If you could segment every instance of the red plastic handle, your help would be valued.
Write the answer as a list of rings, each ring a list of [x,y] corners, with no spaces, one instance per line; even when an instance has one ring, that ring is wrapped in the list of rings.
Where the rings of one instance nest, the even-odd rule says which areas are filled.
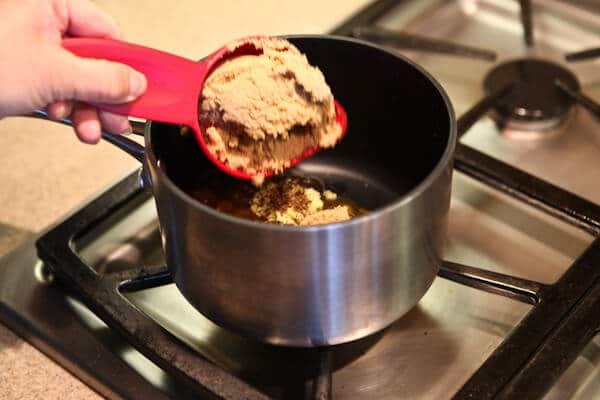
[[[82,57],[103,59],[119,62],[130,66],[144,74],[147,79],[148,84],[146,92],[141,96],[132,102],[120,104],[93,104],[99,108],[118,114],[143,118],[155,121],[192,126],[197,125],[198,101],[201,89],[209,68],[207,62],[196,62],[179,56],[146,47],[125,42],[108,39],[88,38],[69,38],[62,41],[63,47],[75,54]]]

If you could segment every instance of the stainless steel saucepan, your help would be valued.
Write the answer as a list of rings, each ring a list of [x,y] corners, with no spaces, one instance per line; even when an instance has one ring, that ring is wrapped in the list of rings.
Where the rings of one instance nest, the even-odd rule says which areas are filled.
[[[214,169],[190,136],[180,135],[178,126],[149,122],[145,123],[145,148],[117,137],[116,144],[143,162],[142,183],[152,190],[155,198],[166,259],[177,286],[187,300],[206,316],[221,326],[265,342],[280,345],[307,347],[338,344],[354,340],[383,329],[415,306],[430,286],[439,269],[451,188],[452,163],[456,139],[456,122],[450,102],[440,85],[420,67],[398,54],[358,40],[322,35],[288,37],[324,74],[336,97],[347,108],[348,132],[341,144],[298,165],[295,173],[317,178],[371,212],[343,223],[308,227],[281,226],[246,220],[219,212],[195,200],[182,190],[195,174],[203,174]]]

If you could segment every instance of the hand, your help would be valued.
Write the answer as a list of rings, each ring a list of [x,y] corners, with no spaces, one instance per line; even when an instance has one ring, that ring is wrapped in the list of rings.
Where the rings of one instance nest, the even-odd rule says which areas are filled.
[[[0,86],[0,117],[28,113],[36,109],[45,107],[51,118],[60,119],[70,115],[77,135],[85,143],[95,143],[99,141],[102,127],[111,133],[122,133],[130,127],[126,117],[100,111],[82,102],[121,103],[131,101],[143,93],[147,85],[145,77],[140,73],[125,65],[109,61],[80,58],[61,47],[61,40],[65,36],[120,38],[121,33],[112,18],[100,10],[88,0],[0,0]]]

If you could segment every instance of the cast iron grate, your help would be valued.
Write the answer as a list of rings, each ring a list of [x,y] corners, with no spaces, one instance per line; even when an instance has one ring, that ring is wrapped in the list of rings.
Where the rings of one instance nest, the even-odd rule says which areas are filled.
[[[600,241],[596,238],[556,283],[549,285],[449,262],[444,263],[440,272],[442,278],[534,305],[529,312],[455,395],[455,399],[504,399],[541,398],[600,329]],[[69,287],[75,289],[86,305],[141,352],[170,374],[186,384],[204,398],[251,399],[269,398],[266,394],[207,360],[171,335],[127,301],[122,292],[159,286],[172,282],[166,267],[145,267],[99,276],[79,258],[72,244],[74,238],[127,203],[148,195],[138,187],[138,174],[132,174],[68,219],[47,233],[36,243],[39,255]],[[600,235],[600,206],[465,145],[458,144],[455,161],[456,169],[495,189],[595,236]],[[398,4],[398,0],[380,0],[367,7],[333,32],[340,35],[373,34],[370,40],[377,40],[377,35],[387,33],[370,28],[376,20]],[[395,46],[405,43],[409,48],[494,60],[494,52],[402,34],[392,40]],[[312,389],[312,398],[323,399],[331,398],[331,351],[322,348],[315,362]],[[511,90],[511,84],[489,94],[458,119],[458,129],[461,136],[499,100]],[[521,0],[525,43],[534,44],[530,1]],[[600,107],[581,93],[564,91],[576,101],[597,114]],[[587,53],[594,57],[598,52],[594,50]]]

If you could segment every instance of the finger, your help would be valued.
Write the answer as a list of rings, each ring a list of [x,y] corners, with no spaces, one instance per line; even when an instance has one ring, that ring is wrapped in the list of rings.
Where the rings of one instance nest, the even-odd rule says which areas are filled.
[[[121,39],[123,35],[115,20],[108,14],[99,8],[88,0],[67,0],[68,18],[68,25],[65,33],[75,36],[110,38]]]
[[[103,129],[109,133],[120,134],[130,131],[130,126],[128,118],[124,116],[119,115],[104,111],[99,111],[98,113]]]
[[[122,64],[105,60],[78,57],[65,50],[59,55],[56,63],[51,66],[52,70],[49,74],[48,81],[53,99],[70,99],[95,103],[122,103],[131,101],[138,97],[146,90],[147,82],[144,75],[130,67]]]
[[[95,144],[101,139],[101,126],[97,110],[91,106],[81,103],[77,103],[74,107],[72,118],[73,126],[79,139],[84,143]]]
[[[58,120],[63,119],[67,117],[71,114],[72,110],[72,102],[68,101],[60,100],[49,104],[46,108],[48,115],[51,119]]]

